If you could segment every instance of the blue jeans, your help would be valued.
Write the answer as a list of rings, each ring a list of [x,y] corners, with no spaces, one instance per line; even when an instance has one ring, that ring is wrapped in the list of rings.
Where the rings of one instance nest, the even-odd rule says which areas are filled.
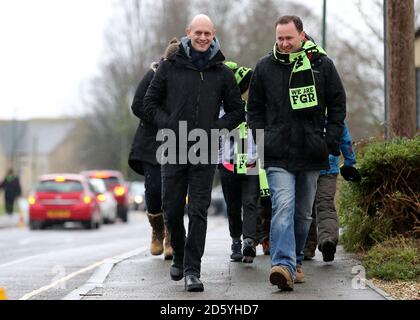
[[[296,275],[296,265],[302,264],[304,254],[303,252],[312,219],[311,215],[317,187],[317,180],[319,175],[319,171],[308,171],[290,172],[284,169],[275,167],[271,167],[266,170],[269,185],[272,203],[272,216],[270,234],[270,253],[272,262],[272,266],[284,266],[288,268],[294,279]]]

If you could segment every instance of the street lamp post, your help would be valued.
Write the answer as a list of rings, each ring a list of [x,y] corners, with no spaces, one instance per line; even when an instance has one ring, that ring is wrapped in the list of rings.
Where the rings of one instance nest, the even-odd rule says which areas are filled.
[[[326,49],[327,44],[326,37],[326,33],[327,25],[326,21],[327,15],[327,0],[323,0],[323,14],[322,31],[322,45],[325,51]]]

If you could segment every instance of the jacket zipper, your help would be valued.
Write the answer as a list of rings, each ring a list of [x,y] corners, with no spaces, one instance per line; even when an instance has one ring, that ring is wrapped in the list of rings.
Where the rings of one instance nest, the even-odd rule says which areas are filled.
[[[199,83],[199,87],[197,99],[196,112],[195,117],[196,115],[195,123],[197,127],[198,125],[199,108],[199,107],[201,95],[201,86],[204,79],[202,71],[200,71],[201,82]]]

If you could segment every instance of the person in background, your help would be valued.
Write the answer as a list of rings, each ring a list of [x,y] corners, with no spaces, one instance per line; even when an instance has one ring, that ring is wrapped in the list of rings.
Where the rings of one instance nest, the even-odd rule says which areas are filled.
[[[233,141],[221,139],[219,170],[224,198],[226,203],[229,226],[229,230],[232,241],[231,250],[232,252],[230,257],[232,261],[242,261],[245,263],[252,263],[256,253],[256,245],[258,242],[256,236],[256,227],[258,214],[257,207],[257,203],[259,196],[259,185],[258,176],[248,174],[247,166],[255,166],[255,158],[252,154],[256,147],[249,144],[254,142],[252,139],[247,139],[248,129],[245,121],[235,130],[238,130],[239,141]],[[229,61],[225,63],[233,72],[243,99],[246,100],[250,81],[253,73],[252,69],[243,66],[239,67],[235,62]],[[225,114],[222,107],[220,114],[220,118]],[[243,152],[246,147],[247,153],[240,154],[239,151]],[[243,236],[243,249],[241,238]],[[238,143],[242,144],[239,149]]]
[[[5,207],[5,211],[10,217],[14,211],[14,204],[16,199],[21,196],[21,187],[20,182],[18,176],[14,174],[13,168],[9,168],[7,172],[4,179],[0,185],[0,189],[4,189]]]
[[[162,58],[157,62],[153,62],[149,70],[138,85],[131,108],[133,112],[140,120],[131,149],[128,162],[131,168],[137,173],[145,177],[145,195],[148,220],[152,228],[152,237],[150,247],[150,251],[152,255],[161,255],[163,252],[165,260],[171,260],[173,256],[173,250],[170,241],[170,235],[164,223],[162,208],[162,201],[161,168],[156,159],[156,153],[159,145],[155,138],[158,131],[155,125],[147,121],[144,112],[143,101],[144,97],[157,69],[162,61],[175,54],[178,50],[180,41],[174,37],[169,43]]]
[[[317,245],[322,254],[324,262],[329,262],[334,260],[335,253],[339,238],[339,221],[334,202],[337,183],[337,177],[340,171],[339,166],[339,156],[335,156],[330,153],[329,158],[330,169],[321,171],[317,184],[317,190],[312,215],[312,222],[304,250],[304,257],[306,261],[314,258]],[[346,124],[340,142],[340,149],[344,159],[344,164],[341,169],[344,179],[348,181],[360,181],[360,175],[355,167],[356,161],[355,153],[352,147],[352,139],[350,133]]]

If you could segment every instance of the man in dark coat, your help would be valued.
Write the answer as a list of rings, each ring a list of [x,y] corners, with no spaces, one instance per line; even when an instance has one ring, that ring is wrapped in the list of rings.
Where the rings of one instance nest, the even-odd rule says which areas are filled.
[[[270,282],[283,290],[293,290],[294,284],[304,282],[304,275],[302,269],[303,251],[311,222],[312,207],[315,196],[319,171],[329,167],[328,154],[339,155],[339,145],[346,113],[346,96],[342,83],[333,63],[327,56],[324,50],[306,38],[301,19],[296,16],[283,16],[276,23],[276,43],[271,54],[261,59],[256,66],[251,84],[248,105],[248,115],[250,129],[264,129],[264,159],[272,203],[272,217],[270,235],[270,251],[272,263]]]
[[[12,215],[14,211],[14,203],[17,197],[18,198],[21,194],[21,188],[20,183],[18,177],[14,174],[13,169],[9,169],[3,181],[0,185],[0,189],[4,189],[5,203],[5,210],[8,215]]]
[[[223,64],[224,58],[215,35],[214,25],[208,16],[197,15],[186,30],[188,36],[181,40],[179,52],[161,63],[149,87],[144,100],[145,114],[159,129],[171,129],[177,139],[174,163],[162,163],[162,178],[163,208],[165,221],[171,235],[171,242],[174,252],[173,263],[170,269],[171,280],[180,281],[185,275],[185,286],[187,291],[204,291],[204,286],[200,280],[201,270],[201,259],[204,253],[207,224],[207,211],[210,204],[213,179],[217,163],[218,139],[216,147],[215,164],[201,161],[197,164],[192,163],[190,155],[196,153],[195,142],[189,141],[178,133],[186,129],[187,134],[196,129],[201,129],[210,137],[212,129],[225,129],[232,130],[244,120],[244,110],[239,89],[232,71]],[[188,191],[188,209],[189,223],[187,238],[183,220],[185,201]],[[226,112],[224,117],[218,119],[220,108],[222,101]]]

